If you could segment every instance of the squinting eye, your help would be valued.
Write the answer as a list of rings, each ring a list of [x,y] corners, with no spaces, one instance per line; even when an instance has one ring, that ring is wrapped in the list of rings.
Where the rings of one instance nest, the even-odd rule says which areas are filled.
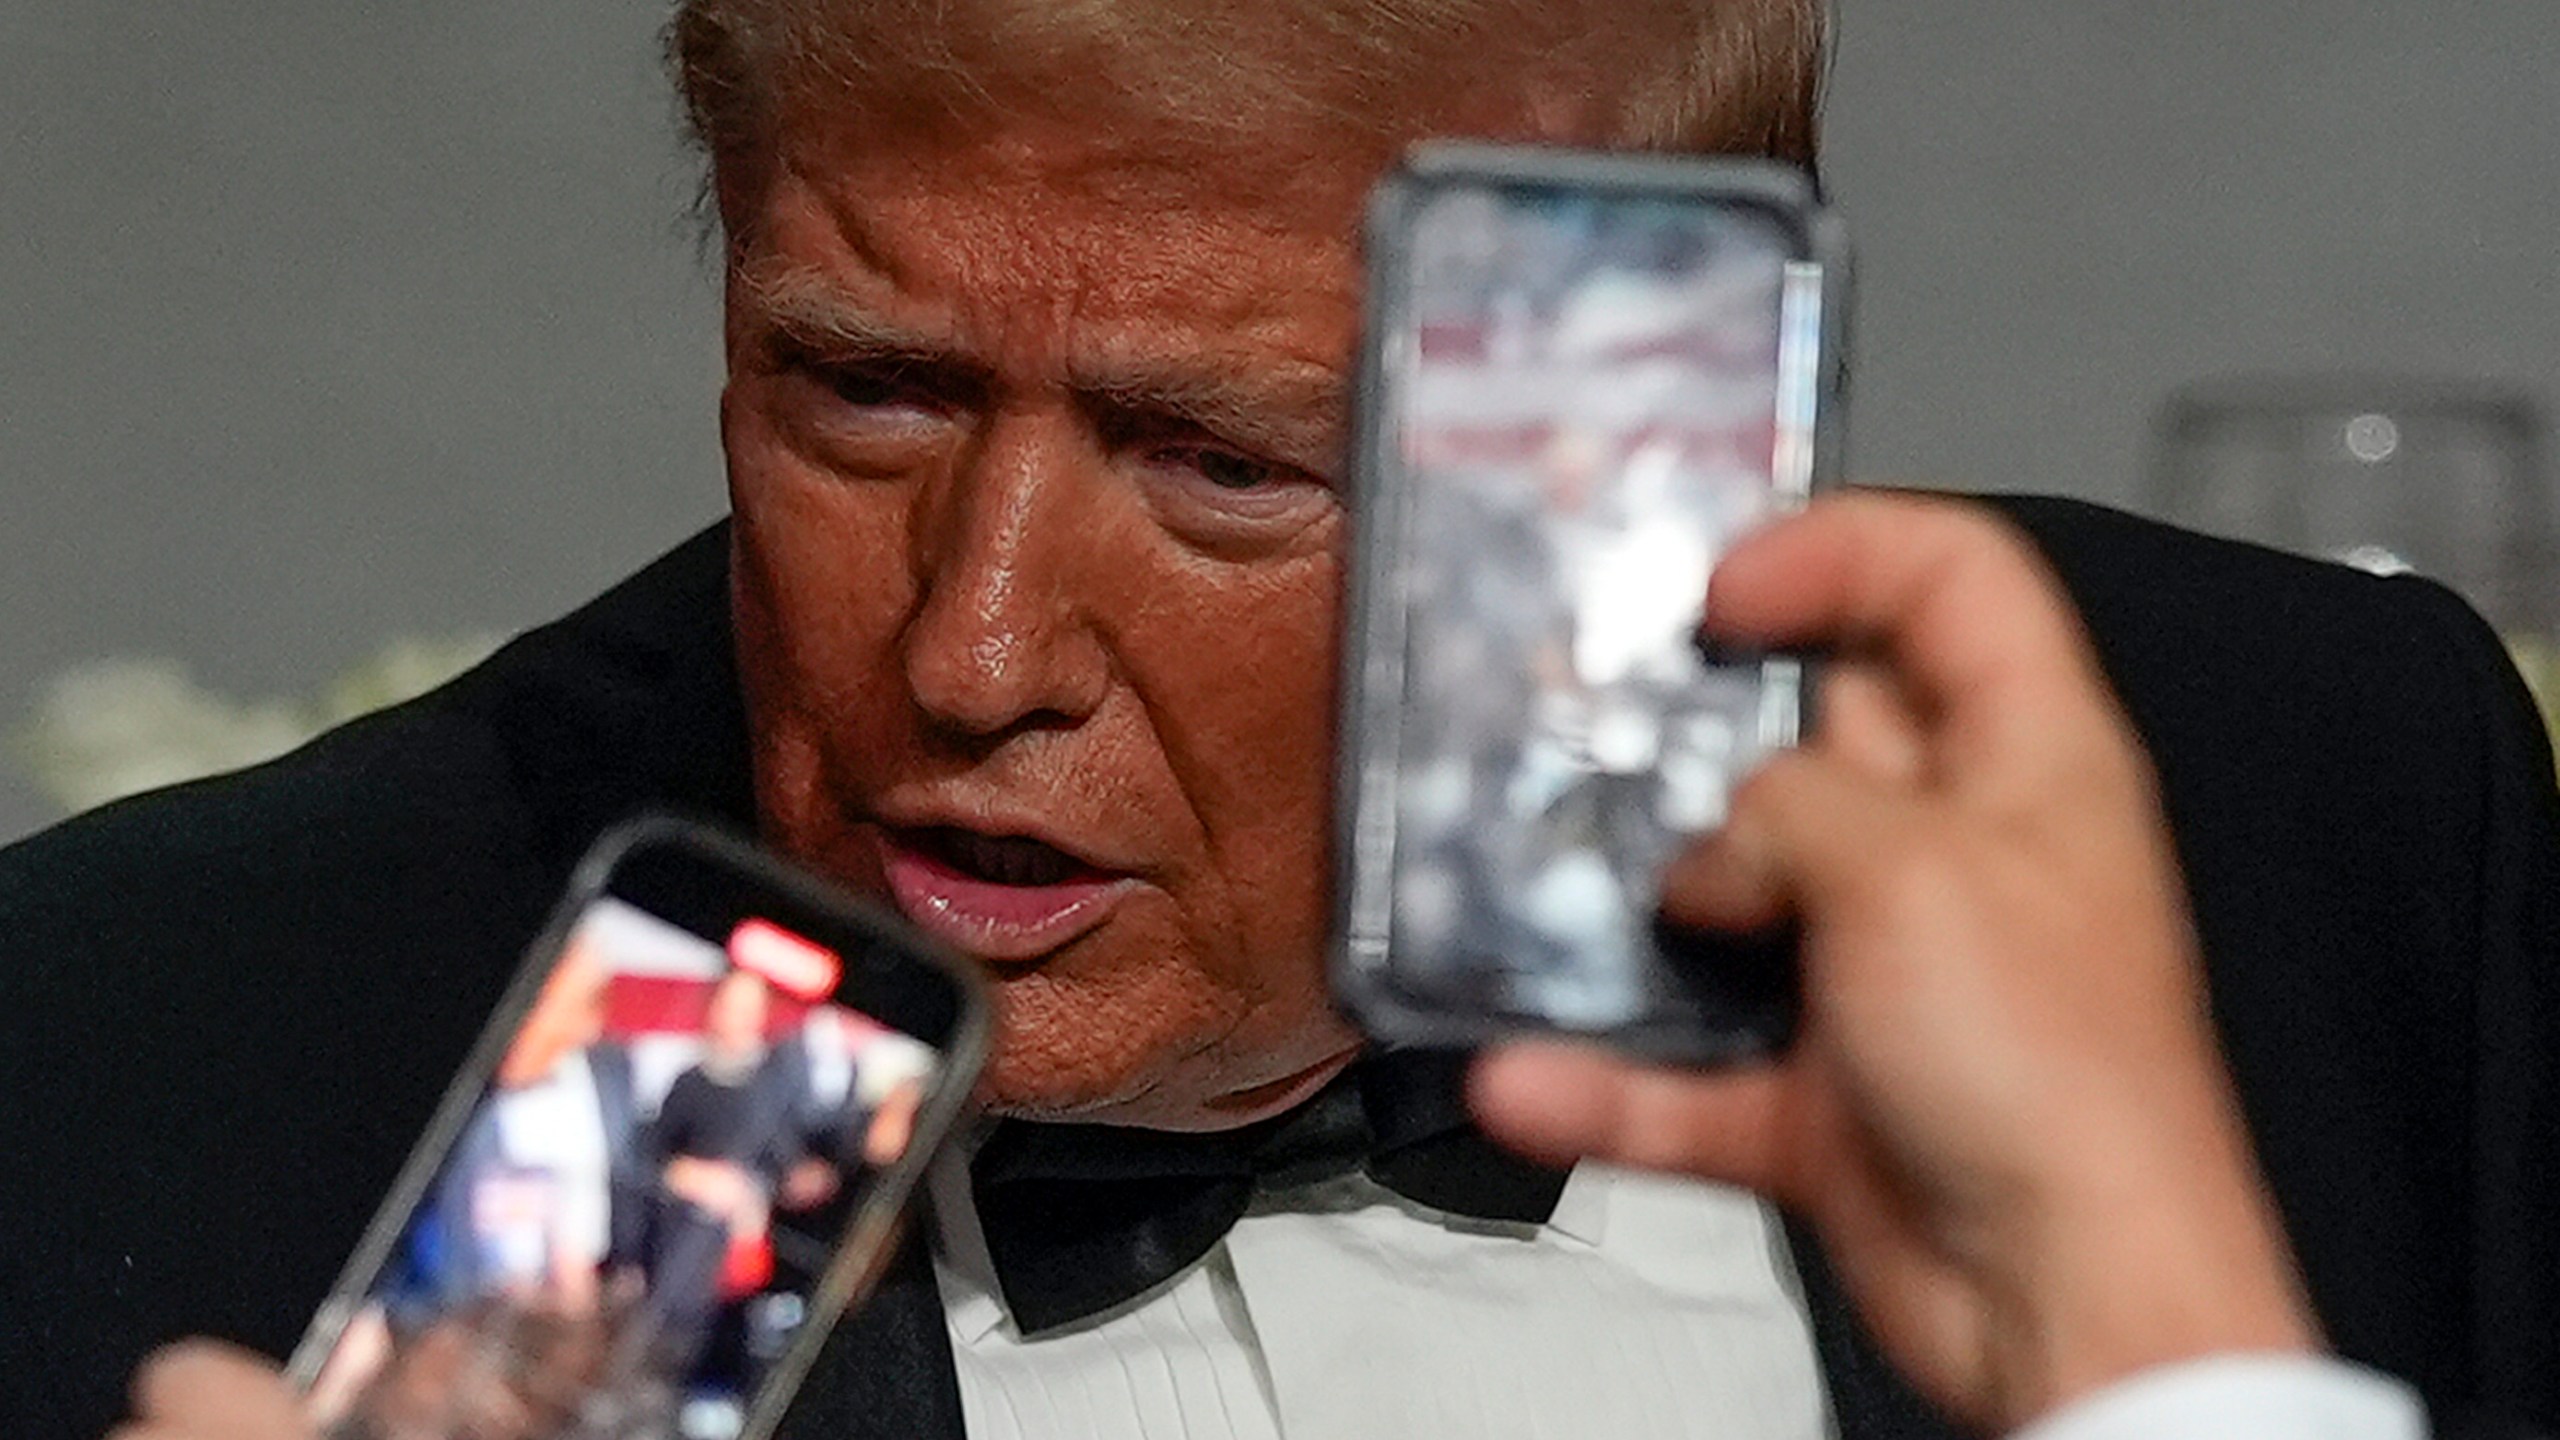
[[[1156,520],[1186,543],[1231,556],[1284,551],[1340,508],[1330,486],[1321,475],[1280,460],[1264,458],[1207,436],[1175,436],[1133,447],[1128,453],[1140,468]]]
[[[1192,451],[1186,458],[1202,477],[1222,490],[1250,490],[1267,484],[1280,477],[1281,467],[1223,450],[1202,449]]]
[[[915,388],[901,376],[860,367],[831,368],[822,375],[830,390],[847,404],[863,408],[875,408],[919,401]]]

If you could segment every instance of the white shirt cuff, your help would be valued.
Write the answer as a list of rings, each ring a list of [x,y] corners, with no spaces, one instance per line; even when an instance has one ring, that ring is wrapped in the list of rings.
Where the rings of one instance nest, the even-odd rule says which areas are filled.
[[[2409,1387],[2375,1372],[2324,1357],[2285,1355],[2218,1355],[2144,1371],[2078,1399],[2015,1433],[2011,1440],[2425,1440],[2428,1430],[2421,1402]]]

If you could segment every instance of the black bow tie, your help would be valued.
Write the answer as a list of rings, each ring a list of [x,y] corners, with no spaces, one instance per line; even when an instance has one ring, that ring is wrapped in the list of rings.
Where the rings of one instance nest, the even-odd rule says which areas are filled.
[[[1513,1158],[1484,1140],[1468,1122],[1461,1093],[1466,1056],[1446,1051],[1395,1051],[1365,1056],[1304,1104],[1283,1115],[1230,1131],[1195,1133],[1002,1121],[978,1152],[972,1168],[975,1203],[1006,1305],[1023,1334],[1037,1334],[1120,1305],[1169,1280],[1206,1254],[1243,1214],[1257,1186],[1288,1187],[1363,1168],[1378,1183],[1432,1209],[1480,1218],[1541,1224],[1551,1214],[1566,1175]]]

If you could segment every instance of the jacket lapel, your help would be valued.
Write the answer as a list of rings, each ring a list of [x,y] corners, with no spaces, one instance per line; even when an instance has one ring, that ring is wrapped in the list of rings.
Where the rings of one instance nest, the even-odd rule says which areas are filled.
[[[963,1440],[964,1430],[955,1364],[927,1244],[913,1230],[872,1294],[838,1325],[778,1430],[778,1440]]]
[[[1964,1432],[1948,1423],[1908,1384],[1874,1346],[1829,1267],[1815,1234],[1791,1218],[1786,1225],[1788,1243],[1800,1283],[1840,1440],[1964,1440]]]

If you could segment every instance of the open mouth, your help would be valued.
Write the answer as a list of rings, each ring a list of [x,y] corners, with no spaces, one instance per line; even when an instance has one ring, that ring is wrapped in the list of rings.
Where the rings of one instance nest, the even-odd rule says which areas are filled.
[[[883,828],[882,837],[883,872],[896,905],[920,929],[960,950],[988,961],[1025,960],[1045,955],[1099,926],[1134,882],[1129,877],[1102,870],[1043,841],[939,826]]]
[[[1104,879],[1104,873],[1047,843],[1025,837],[985,835],[949,826],[899,831],[895,838],[907,847],[935,859],[962,875],[992,884],[1020,887],[1049,887],[1080,879]]]

